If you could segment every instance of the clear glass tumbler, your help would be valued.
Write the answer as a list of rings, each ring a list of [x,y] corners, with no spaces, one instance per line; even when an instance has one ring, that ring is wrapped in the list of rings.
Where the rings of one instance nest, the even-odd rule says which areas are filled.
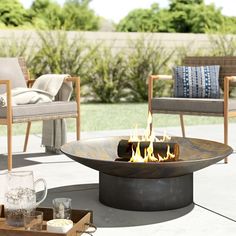
[[[43,222],[43,212],[41,211],[36,211],[38,210],[34,211],[33,211],[26,214],[24,214],[24,224],[25,230],[36,231],[40,231],[42,230]]]
[[[69,198],[56,198],[52,200],[53,206],[53,218],[56,219],[71,219],[71,199]]]

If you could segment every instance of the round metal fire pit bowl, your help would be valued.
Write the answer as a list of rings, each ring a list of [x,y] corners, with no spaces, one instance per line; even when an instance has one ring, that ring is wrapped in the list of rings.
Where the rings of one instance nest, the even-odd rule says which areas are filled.
[[[207,140],[188,138],[176,137],[172,137],[172,141],[178,143],[180,151],[179,161],[156,163],[132,163],[121,161],[115,161],[117,154],[117,147],[120,140],[130,138],[122,136],[123,137],[116,137],[92,139],[77,141],[66,144],[62,146],[61,151],[75,161],[99,171],[99,200],[106,205],[117,208],[130,210],[147,211],[169,210],[187,206],[193,202],[193,172],[202,169],[223,159],[232,153],[232,148],[227,145],[217,142]]]

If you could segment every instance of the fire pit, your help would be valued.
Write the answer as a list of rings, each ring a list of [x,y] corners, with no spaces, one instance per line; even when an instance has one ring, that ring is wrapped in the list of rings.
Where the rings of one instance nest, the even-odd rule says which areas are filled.
[[[122,161],[114,161],[118,158],[117,151],[117,147],[120,140],[129,138],[127,137],[112,137],[110,138],[90,139],[68,143],[62,146],[61,151],[77,162],[99,171],[99,200],[104,204],[116,208],[131,210],[148,211],[169,210],[184,207],[193,203],[193,172],[201,169],[218,162],[232,153],[232,148],[224,144],[212,141],[199,139],[176,137],[172,137],[171,140],[179,145],[179,160],[171,162],[149,163],[133,163]]]

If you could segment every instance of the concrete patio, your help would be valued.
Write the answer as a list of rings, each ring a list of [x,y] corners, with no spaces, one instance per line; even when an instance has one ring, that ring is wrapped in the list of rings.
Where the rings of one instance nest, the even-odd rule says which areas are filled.
[[[64,155],[49,155],[44,153],[44,149],[41,145],[41,139],[40,135],[31,134],[28,146],[28,151],[26,154],[21,152],[24,140],[23,136],[14,136],[13,141],[13,166],[15,170],[33,170],[35,179],[42,177],[46,179],[48,185],[49,191],[47,198],[42,206],[51,206],[52,199],[56,197],[71,197],[73,208],[80,209],[89,209],[93,211],[94,215],[94,223],[98,228],[94,236],[123,235],[159,235],[164,236],[215,235],[225,235],[230,236],[236,235],[236,151],[229,158],[229,163],[224,165],[223,161],[194,173],[194,204],[187,207],[175,210],[158,212],[142,212],[121,210],[108,207],[100,203],[98,199],[98,172],[73,161]],[[223,138],[223,125],[208,125],[206,126],[194,126],[186,127],[186,136],[213,140],[222,142]],[[88,138],[123,135],[130,135],[131,130],[121,130],[117,131],[87,132],[82,133],[82,139]],[[0,137],[0,169],[5,169],[7,165],[7,160],[6,151],[6,137]],[[236,150],[236,124],[230,124],[229,137],[229,144]],[[177,127],[165,128],[166,132],[173,136],[181,136],[180,129]],[[68,136],[68,141],[75,140],[75,134],[71,132]],[[164,128],[156,129],[156,135],[163,135]]]

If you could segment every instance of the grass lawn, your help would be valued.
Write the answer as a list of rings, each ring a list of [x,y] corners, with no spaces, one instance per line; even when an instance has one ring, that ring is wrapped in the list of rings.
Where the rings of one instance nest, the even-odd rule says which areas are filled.
[[[128,129],[133,129],[136,124],[138,128],[145,128],[147,120],[147,114],[148,108],[146,103],[126,103],[124,104],[81,104],[81,127],[82,131],[98,131],[105,130]],[[179,115],[173,115],[155,114],[154,117],[154,127],[160,127],[179,126]],[[213,117],[185,116],[184,120],[186,125],[207,124],[217,124],[223,122],[223,118],[219,117]],[[15,124],[13,127],[13,134],[16,135],[25,134],[26,124],[24,123],[22,124]],[[41,126],[42,122],[33,122],[31,129],[31,134],[41,133]],[[67,122],[69,132],[75,132],[75,119],[68,119]],[[0,126],[0,135],[6,135],[6,126]],[[236,122],[236,118],[229,120],[232,122]]]

